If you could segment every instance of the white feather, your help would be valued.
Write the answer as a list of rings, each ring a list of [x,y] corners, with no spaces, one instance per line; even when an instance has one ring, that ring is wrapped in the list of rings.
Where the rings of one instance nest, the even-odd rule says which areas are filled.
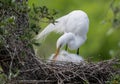
[[[60,52],[58,56],[57,55],[56,61],[63,61],[68,62],[79,63],[85,60],[80,56],[75,54],[69,53],[63,50],[61,51]],[[53,59],[54,54],[52,54],[49,59],[51,62]]]
[[[45,36],[47,36],[52,32],[54,31],[58,33],[63,33],[64,31],[64,27],[65,23],[64,22],[66,21],[64,21],[66,17],[67,16],[64,16],[56,20],[56,22],[54,24],[52,23],[49,24],[42,32],[37,35],[36,39],[40,39],[41,40],[45,38],[47,37]]]
[[[68,14],[57,19],[55,24],[50,23],[43,31],[36,36],[36,39],[38,39],[42,40],[43,39],[49,34],[53,31],[57,32],[58,33],[73,32],[75,34],[77,34],[82,35],[87,33],[89,24],[89,20],[87,14],[84,12],[80,10],[77,10],[73,11]]]

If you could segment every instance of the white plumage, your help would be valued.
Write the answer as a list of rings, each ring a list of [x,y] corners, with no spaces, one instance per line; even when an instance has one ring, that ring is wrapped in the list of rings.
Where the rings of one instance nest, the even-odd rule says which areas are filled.
[[[57,56],[58,55],[61,48],[62,47],[65,45],[68,45],[69,49],[74,50],[78,49],[86,40],[87,38],[86,34],[87,34],[89,26],[89,20],[87,14],[83,11],[79,10],[75,10],[64,16],[63,16],[56,20],[58,22],[54,24],[50,23],[42,32],[37,35],[36,39],[40,39],[40,40],[44,39],[47,35],[53,31],[57,32],[58,33],[65,33],[57,40],[56,47],[57,48],[55,56],[54,55],[53,59],[56,60]]]
[[[81,45],[83,44],[86,39],[86,37],[84,36],[75,35],[75,34],[70,32],[68,33],[64,33],[57,41],[56,46],[57,48],[61,47],[61,48],[65,45],[67,44],[69,48],[69,49],[74,50],[78,49],[80,46]]]
[[[59,55],[57,57],[56,61],[63,61],[68,62],[79,63],[84,61],[84,60],[81,56],[74,54],[69,53],[63,50],[61,51],[60,51]],[[49,61],[52,61],[55,54],[52,54],[49,59]]]
[[[86,35],[86,34],[88,30],[89,24],[89,20],[87,15],[84,11],[78,10],[74,10],[76,11],[73,11],[68,14],[57,19],[55,24],[50,23],[42,32],[37,35],[36,39],[40,39],[41,40],[47,36],[47,35],[53,31],[59,33],[71,32],[75,34],[82,35]]]

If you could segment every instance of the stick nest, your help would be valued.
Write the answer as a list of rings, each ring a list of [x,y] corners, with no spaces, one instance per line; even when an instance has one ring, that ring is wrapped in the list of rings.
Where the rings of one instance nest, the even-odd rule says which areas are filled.
[[[27,69],[22,71],[23,70],[21,70],[19,75],[17,79],[21,79],[19,80],[14,81],[14,83],[20,83],[41,84],[106,84],[107,81],[115,74],[120,74],[120,69],[116,68],[115,70],[115,68],[118,64],[119,66],[120,60],[109,60],[96,63],[86,63],[84,62],[77,64],[65,62],[57,62],[55,63],[51,62],[47,63],[39,61],[36,57],[33,61],[35,63],[28,65],[30,66],[32,66]],[[39,67],[34,67],[37,65],[39,65]]]

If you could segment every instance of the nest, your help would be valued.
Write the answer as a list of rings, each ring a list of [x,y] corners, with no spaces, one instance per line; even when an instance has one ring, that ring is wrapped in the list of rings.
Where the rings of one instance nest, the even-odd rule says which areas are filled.
[[[34,61],[34,63],[29,65],[30,66],[32,66],[25,70],[21,70],[17,78],[17,80],[14,79],[14,81],[12,80],[11,84],[20,84],[22,83],[27,84],[31,83],[29,84],[106,84],[106,83],[113,75],[114,74],[120,74],[120,69],[114,69],[115,67],[115,65],[119,64],[119,62],[120,60],[109,60],[101,62],[95,63],[87,63],[83,62],[79,64],[76,64],[68,62],[55,62],[57,63],[51,62],[47,63],[39,61],[37,57],[37,60],[36,58],[32,61]],[[35,67],[37,63],[38,66],[39,64],[39,67]],[[34,65],[34,69],[33,67]]]

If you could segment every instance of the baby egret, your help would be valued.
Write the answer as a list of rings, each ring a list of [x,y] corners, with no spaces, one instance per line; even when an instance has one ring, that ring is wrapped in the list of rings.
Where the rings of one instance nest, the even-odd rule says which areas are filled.
[[[61,63],[61,61],[68,62],[79,63],[85,60],[80,56],[75,54],[73,54],[69,53],[63,50],[61,51],[60,52],[58,56],[57,55],[56,61],[60,61]],[[53,61],[53,58],[55,54],[52,54],[49,59],[48,61],[49,63],[52,59]]]
[[[79,54],[79,47],[84,43],[87,38],[86,34],[87,34],[89,26],[89,20],[87,15],[84,11],[78,10],[74,10],[76,11],[73,11],[66,15],[61,17],[56,20],[57,22],[54,24],[50,23],[42,32],[37,35],[36,39],[40,39],[40,40],[44,39],[47,35],[53,31],[57,32],[58,33],[64,33],[57,41],[57,45],[56,45],[57,47],[55,55],[53,58],[54,60],[58,57],[57,56],[59,53],[60,48],[64,46],[64,45],[68,45],[69,49],[73,50],[76,49],[78,54]]]

